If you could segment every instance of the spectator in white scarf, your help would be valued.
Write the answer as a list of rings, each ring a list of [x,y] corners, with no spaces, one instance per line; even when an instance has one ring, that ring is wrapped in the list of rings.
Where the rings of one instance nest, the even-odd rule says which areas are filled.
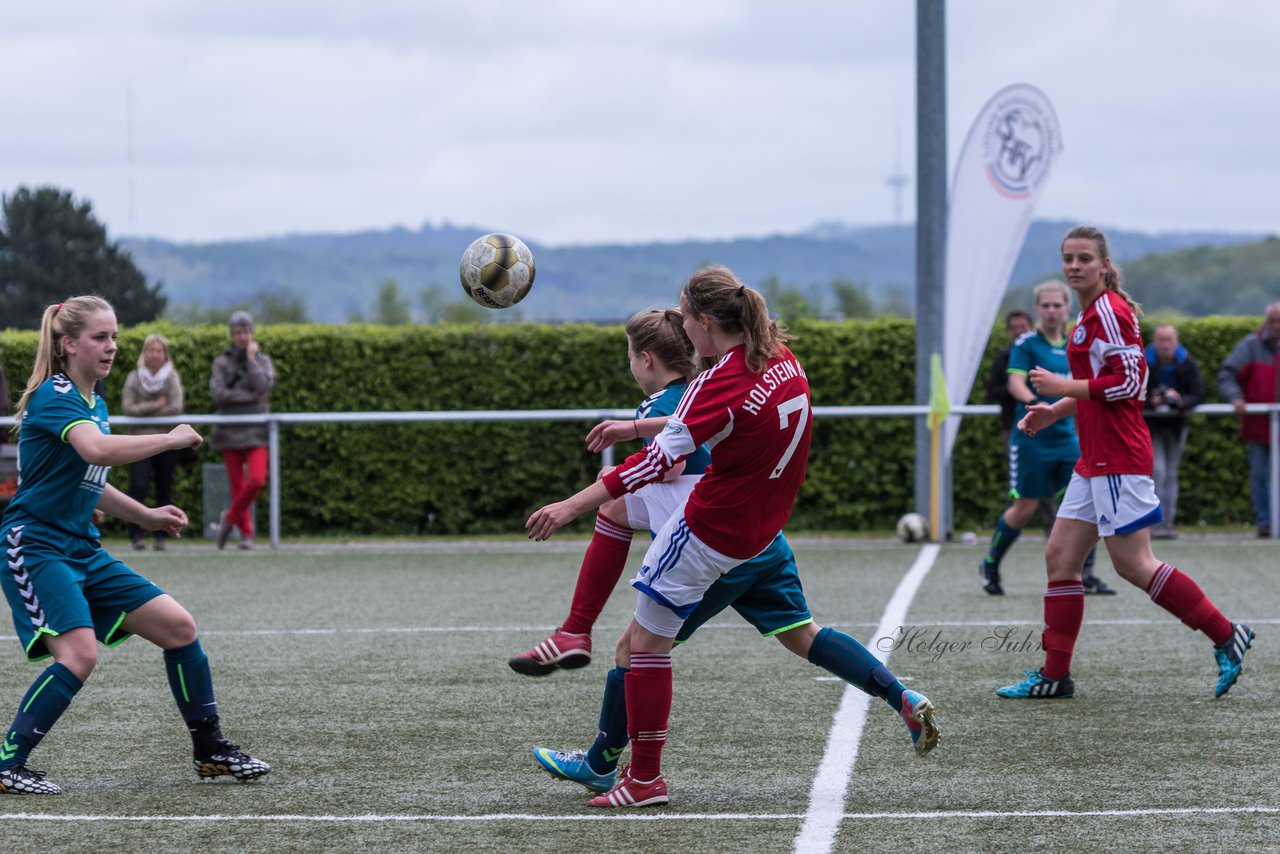
[[[167,340],[160,334],[149,334],[146,339],[135,370],[128,375],[123,389],[123,410],[125,415],[142,417],[171,416],[183,412],[184,394],[181,379],[173,364]],[[156,506],[164,506],[172,503],[173,476],[179,459],[179,451],[167,451],[131,464],[129,496],[144,504],[154,481]],[[129,533],[135,550],[146,549],[142,528],[131,524]],[[133,428],[135,433],[162,433],[171,430],[170,426]],[[154,541],[155,550],[165,550],[165,533],[157,530]]]

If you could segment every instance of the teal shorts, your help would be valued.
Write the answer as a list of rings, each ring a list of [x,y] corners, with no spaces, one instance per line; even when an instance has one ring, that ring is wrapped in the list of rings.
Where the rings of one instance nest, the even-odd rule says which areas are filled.
[[[1080,455],[1079,446],[1076,442],[1048,445],[1029,438],[1023,441],[1010,441],[1008,448],[1010,487],[1010,498],[1044,498],[1059,496],[1065,491]]]
[[[113,647],[131,636],[120,627],[126,615],[164,592],[104,550],[96,541],[74,537],[47,526],[29,523],[6,528],[3,532],[7,556],[6,568],[0,574],[0,584],[12,611],[18,638],[29,661],[39,661],[51,655],[44,641],[46,636],[57,636],[75,628],[92,627],[98,640]]]
[[[770,637],[812,622],[792,550],[783,535],[779,534],[765,551],[726,573],[710,586],[676,636],[678,643],[686,640],[703,624],[730,606],[758,630],[762,636]]]

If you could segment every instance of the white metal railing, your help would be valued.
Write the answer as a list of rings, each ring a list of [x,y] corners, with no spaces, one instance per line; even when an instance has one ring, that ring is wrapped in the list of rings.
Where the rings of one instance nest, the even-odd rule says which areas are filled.
[[[111,425],[124,427],[140,425],[167,426],[185,423],[196,425],[239,424],[266,424],[268,428],[269,468],[269,535],[272,549],[279,546],[280,509],[279,426],[294,424],[354,424],[556,421],[593,421],[634,417],[634,409],[596,409],[430,411],[382,412],[276,413],[229,416],[192,413],[160,417],[112,416]],[[1270,414],[1270,529],[1272,539],[1280,538],[1280,403],[1264,404],[1250,403],[1246,408],[1247,414]],[[815,406],[812,411],[815,418],[888,417],[926,417],[931,409],[924,405],[895,406]],[[951,417],[966,415],[998,415],[1001,409],[995,405],[963,405],[951,407]],[[1204,404],[1192,410],[1196,414],[1218,416],[1235,414],[1231,404]],[[611,447],[602,452],[602,465],[612,465],[613,455]],[[0,427],[11,426],[16,422],[12,416],[0,417]]]

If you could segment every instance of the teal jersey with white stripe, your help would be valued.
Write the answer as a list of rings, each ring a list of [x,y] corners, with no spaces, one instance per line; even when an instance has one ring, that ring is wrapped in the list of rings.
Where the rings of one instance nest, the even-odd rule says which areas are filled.
[[[1037,329],[1019,336],[1010,353],[1008,373],[1018,373],[1027,378],[1033,368],[1039,367],[1067,378],[1071,375],[1066,353],[1066,338],[1056,344],[1050,341]],[[1035,437],[1029,437],[1017,430],[1012,433],[1011,440],[1019,444],[1035,443],[1043,445],[1072,444],[1079,446],[1073,417],[1061,418],[1048,428],[1038,431]],[[1048,396],[1037,393],[1038,400],[1049,405],[1061,398]],[[1016,408],[1016,419],[1020,420],[1026,413],[1026,408],[1020,400]],[[1034,392],[1034,387],[1028,381],[1028,386]]]
[[[36,521],[74,536],[96,540],[100,534],[92,522],[92,514],[98,503],[108,478],[110,467],[89,465],[67,440],[67,433],[75,425],[86,422],[95,424],[102,433],[110,434],[106,402],[95,395],[89,400],[85,399],[66,375],[60,373],[43,382],[31,396],[21,417],[18,448],[19,486],[3,517],[3,529]]]
[[[645,399],[636,409],[636,419],[668,416],[674,413],[688,385],[688,380],[681,379],[674,381]],[[686,459],[683,475],[702,475],[710,462],[710,453],[704,444]],[[648,445],[652,440],[647,438],[643,444]]]

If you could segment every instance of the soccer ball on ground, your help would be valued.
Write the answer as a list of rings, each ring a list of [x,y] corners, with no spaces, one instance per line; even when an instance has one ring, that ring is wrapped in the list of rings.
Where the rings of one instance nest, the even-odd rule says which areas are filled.
[[[534,281],[535,271],[533,255],[525,243],[510,234],[494,233],[478,238],[463,253],[460,268],[460,278],[463,289],[471,299],[483,306],[495,309],[508,307],[517,303],[527,295]]]
[[[900,538],[907,543],[921,542],[927,539],[929,535],[929,524],[927,519],[921,514],[914,512],[910,512],[901,516],[896,525],[896,530]]]

